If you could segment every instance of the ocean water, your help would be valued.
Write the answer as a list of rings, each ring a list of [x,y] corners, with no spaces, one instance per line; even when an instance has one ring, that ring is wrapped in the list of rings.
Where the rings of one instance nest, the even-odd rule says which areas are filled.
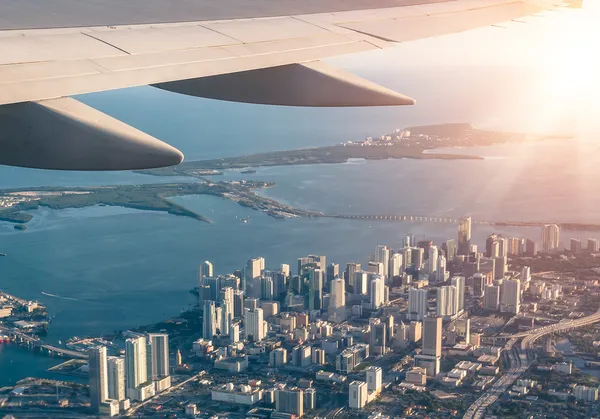
[[[479,127],[513,131],[570,132],[575,139],[524,145],[506,145],[457,151],[486,156],[482,161],[402,160],[369,162],[357,161],[339,165],[263,168],[245,178],[275,181],[277,187],[260,192],[303,208],[345,214],[472,215],[475,220],[553,221],[596,222],[600,217],[600,197],[596,192],[600,155],[597,142],[598,122],[570,103],[559,108],[537,68],[508,65],[497,58],[494,51],[515,50],[508,44],[491,52],[488,41],[526,30],[545,30],[548,19],[531,19],[530,25],[510,24],[507,30],[488,29],[407,44],[394,50],[332,60],[336,64],[418,99],[417,106],[405,108],[338,109],[303,109],[236,104],[186,97],[147,87],[82,96],[81,100],[180,148],[189,160],[331,144],[385,133],[404,126],[448,122],[470,122]],[[335,262],[366,261],[376,244],[399,245],[402,236],[409,232],[438,241],[456,236],[456,225],[321,219],[278,220],[213,196],[176,197],[178,202],[211,218],[212,224],[166,214],[105,207],[58,211],[39,209],[25,232],[16,232],[9,223],[0,223],[0,251],[9,255],[0,259],[0,289],[45,304],[53,317],[47,340],[54,342],[76,335],[97,335],[173,317],[194,302],[188,290],[196,285],[198,263],[211,259],[218,274],[241,268],[249,257],[264,256],[270,269],[309,253],[325,254]],[[58,185],[69,186],[157,182],[164,179],[127,172],[71,173],[0,167],[0,188]],[[57,361],[11,346],[0,349],[0,387],[30,375],[45,375],[45,369]],[[536,228],[505,229],[498,232],[537,239],[540,232]],[[492,227],[476,224],[473,238],[481,243]],[[227,172],[224,179],[237,179],[241,174]],[[561,20],[562,12],[553,14],[549,21]],[[238,219],[248,216],[251,222],[243,225]],[[483,62],[474,66],[470,54]],[[586,239],[588,232],[574,235]]]

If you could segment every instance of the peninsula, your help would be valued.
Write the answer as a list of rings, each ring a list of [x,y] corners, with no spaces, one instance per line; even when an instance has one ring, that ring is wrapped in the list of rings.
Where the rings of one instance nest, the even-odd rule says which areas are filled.
[[[208,172],[232,169],[245,169],[253,167],[317,164],[337,164],[346,162],[350,159],[360,158],[368,160],[399,159],[405,158],[418,159],[482,159],[478,156],[454,153],[436,153],[435,149],[455,147],[487,146],[500,143],[534,141],[559,138],[561,137],[496,132],[476,129],[466,123],[447,124],[411,127],[376,137],[368,137],[361,141],[351,141],[336,145],[310,148],[260,153],[236,157],[186,162],[178,166],[159,169],[144,170],[139,173],[161,176],[192,176],[197,177],[206,176]]]

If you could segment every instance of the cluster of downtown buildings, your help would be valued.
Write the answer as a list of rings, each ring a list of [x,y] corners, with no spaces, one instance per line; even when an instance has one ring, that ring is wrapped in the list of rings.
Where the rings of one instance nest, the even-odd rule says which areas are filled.
[[[202,338],[192,343],[195,355],[211,362],[214,368],[234,375],[248,369],[253,362],[262,362],[274,371],[309,373],[322,385],[340,384],[347,387],[348,407],[359,409],[378,397],[384,386],[386,372],[375,362],[396,348],[411,348],[412,358],[403,383],[407,388],[420,388],[433,378],[446,385],[458,386],[467,374],[490,375],[480,379],[482,390],[499,372],[497,364],[502,349],[483,345],[481,334],[471,332],[470,306],[475,302],[489,312],[520,314],[523,290],[552,298],[561,290],[531,282],[530,270],[526,266],[519,272],[508,272],[508,256],[535,256],[537,244],[530,240],[489,235],[481,252],[471,241],[471,218],[462,218],[458,227],[458,238],[445,241],[439,247],[429,240],[417,241],[413,235],[405,236],[399,249],[378,245],[367,264],[348,262],[344,268],[335,263],[327,263],[326,256],[314,255],[299,258],[293,272],[289,264],[281,264],[278,270],[268,270],[263,257],[249,259],[245,268],[226,275],[215,275],[213,264],[207,261],[200,265],[198,292],[202,321]],[[127,408],[127,400],[142,401],[170,386],[168,335],[152,334],[126,340],[125,358],[107,357],[103,348],[90,350],[90,375],[92,407],[108,413]],[[316,392],[311,379],[302,378],[292,385],[288,382],[272,382],[266,388],[258,378],[242,383],[232,382],[211,388],[211,400],[233,404],[271,406],[270,418],[300,417],[317,406]],[[559,228],[553,224],[542,228],[541,253],[551,253],[559,248]],[[443,353],[476,354],[477,362],[460,361],[448,374],[439,374]],[[362,371],[360,366],[367,359],[376,364]],[[598,241],[590,240],[587,248],[598,251]],[[196,413],[196,405],[189,405],[189,413]]]
[[[88,351],[89,361],[89,375],[91,407],[93,411],[111,416],[115,416],[121,411],[129,410],[130,401],[144,401],[165,390],[171,386],[171,379],[169,369],[169,343],[167,334],[149,334],[130,337],[125,342],[125,356],[107,356],[107,347],[100,346],[92,348]]]

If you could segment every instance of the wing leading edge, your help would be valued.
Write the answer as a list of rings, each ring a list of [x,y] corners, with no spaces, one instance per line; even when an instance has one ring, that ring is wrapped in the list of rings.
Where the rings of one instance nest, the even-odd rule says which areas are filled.
[[[142,132],[67,97],[71,95],[143,85],[151,85],[174,92],[196,96],[251,103],[296,106],[386,106],[414,104],[413,99],[348,73],[327,66],[319,61],[327,57],[390,47],[398,42],[461,31],[508,20],[556,6],[553,0],[451,0],[445,2],[386,8],[263,18],[123,26],[67,28],[0,31],[0,123],[5,130],[0,137],[0,164],[71,170],[118,170],[165,166],[179,163],[183,157],[177,150]],[[43,125],[53,128],[44,130]]]

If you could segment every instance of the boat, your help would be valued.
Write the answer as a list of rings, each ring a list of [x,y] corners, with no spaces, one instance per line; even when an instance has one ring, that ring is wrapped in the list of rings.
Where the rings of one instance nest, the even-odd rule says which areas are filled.
[[[246,217],[241,219],[241,223],[248,223],[249,219],[249,217]]]
[[[256,173],[256,170],[252,169],[247,169],[240,172],[242,174],[252,174]]]
[[[0,335],[0,344],[7,343],[11,342],[10,341],[10,338],[8,336],[4,335]]]
[[[5,253],[0,253],[0,257],[5,257],[8,255]]]

